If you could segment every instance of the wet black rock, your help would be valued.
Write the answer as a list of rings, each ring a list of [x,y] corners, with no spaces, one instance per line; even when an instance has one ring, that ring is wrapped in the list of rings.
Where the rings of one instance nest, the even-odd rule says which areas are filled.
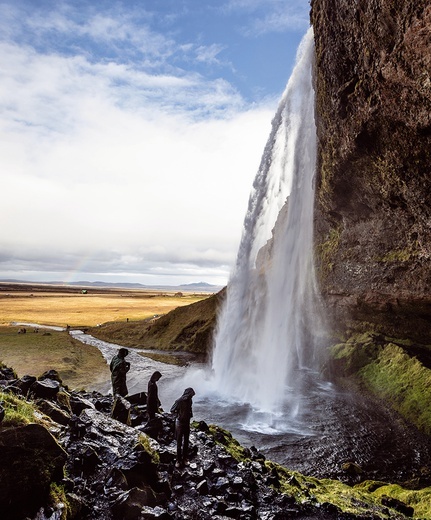
[[[67,454],[45,427],[35,424],[31,424],[24,426],[0,430],[0,507],[2,520],[14,520],[34,514],[40,506],[46,503],[51,482],[60,482],[63,478],[63,468],[67,458]]]
[[[14,386],[20,389],[22,395],[26,396],[32,384],[36,381],[36,377],[28,375],[24,375],[23,377],[19,379],[14,382]]]
[[[0,426],[0,480],[7,483],[0,491],[0,507],[6,520],[28,516],[33,518],[37,511],[49,507],[59,509],[53,513],[60,515],[61,506],[53,504],[48,497],[49,485],[53,480],[63,485],[67,507],[67,520],[148,520],[152,519],[183,520],[206,520],[236,518],[243,520],[281,520],[291,518],[329,520],[347,518],[335,505],[317,502],[309,483],[302,486],[303,499],[299,504],[294,497],[281,492],[282,487],[289,483],[279,467],[267,463],[263,454],[254,447],[248,449],[237,445],[229,433],[215,426],[209,426],[204,421],[194,424],[191,429],[188,462],[181,468],[176,467],[176,445],[174,435],[174,417],[168,413],[157,414],[154,420],[148,421],[145,410],[145,394],[128,399],[92,393],[68,391],[58,380],[47,377],[32,384],[57,390],[48,393],[49,397],[36,397],[33,403],[53,421],[50,428],[57,435],[57,442],[43,426],[36,427],[39,432],[34,438],[18,443],[13,440],[22,427],[2,431]],[[398,518],[409,517],[410,511],[407,505],[388,497],[385,508]],[[40,430],[44,430],[47,446],[36,454],[30,449],[41,435]],[[292,475],[290,484],[301,489],[301,483]],[[131,426],[130,417],[139,417],[137,426]],[[29,392],[28,399],[35,393]]]
[[[35,381],[30,387],[29,392],[33,398],[44,398],[51,399],[55,398],[60,389],[60,384],[57,380],[51,379],[45,378],[47,379],[39,380]]]
[[[116,396],[114,402],[112,410],[112,418],[117,420],[127,425],[131,425],[131,419],[130,415],[131,409],[131,403],[124,398],[120,396]]]
[[[61,385],[62,384],[62,380],[60,377],[59,373],[55,370],[52,369],[45,372],[40,376],[38,378],[39,382],[47,379],[51,380],[56,381]]]
[[[408,517],[413,517],[414,511],[413,507],[408,506],[401,501],[395,498],[391,497],[384,497],[386,496],[382,497],[382,504],[392,508],[399,512]]]
[[[79,415],[84,409],[88,409],[89,408],[95,409],[95,404],[93,404],[90,400],[85,398],[86,397],[79,396],[75,394],[72,394],[69,398],[70,407],[73,414],[79,416]]]
[[[0,381],[6,382],[16,380],[17,376],[13,369],[9,367],[0,367]]]
[[[59,406],[55,403],[45,399],[40,399],[35,402],[37,406],[41,412],[48,416],[54,421],[59,424],[64,426],[68,426],[70,422],[71,416],[68,412],[65,411]]]

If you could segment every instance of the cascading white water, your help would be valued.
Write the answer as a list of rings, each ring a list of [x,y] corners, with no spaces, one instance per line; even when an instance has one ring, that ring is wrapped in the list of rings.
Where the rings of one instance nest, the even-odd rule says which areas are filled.
[[[294,70],[280,102],[253,186],[236,263],[228,285],[226,300],[220,315],[214,345],[212,367],[218,392],[250,404],[257,410],[274,413],[289,399],[292,413],[297,407],[295,400],[301,380],[298,374],[302,368],[315,368],[316,352],[312,337],[318,321],[315,304],[317,295],[313,259],[313,232],[314,182],[316,155],[316,131],[314,117],[314,91],[312,83],[312,71],[314,56],[314,40],[311,27],[300,44]]]

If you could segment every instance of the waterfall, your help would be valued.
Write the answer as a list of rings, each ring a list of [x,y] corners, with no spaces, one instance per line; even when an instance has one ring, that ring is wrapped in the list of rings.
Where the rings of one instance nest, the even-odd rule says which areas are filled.
[[[297,53],[296,63],[272,122],[272,127],[252,189],[236,263],[228,285],[226,299],[220,314],[214,341],[212,368],[218,391],[241,402],[250,403],[253,408],[265,412],[279,412],[288,399],[292,415],[298,408],[297,398],[301,391],[301,371],[317,368],[317,349],[313,336],[320,322],[316,304],[317,296],[313,257],[313,228],[314,182],[316,155],[316,131],[314,117],[314,91],[312,83],[312,71],[314,56],[313,32],[311,27],[302,41]]]

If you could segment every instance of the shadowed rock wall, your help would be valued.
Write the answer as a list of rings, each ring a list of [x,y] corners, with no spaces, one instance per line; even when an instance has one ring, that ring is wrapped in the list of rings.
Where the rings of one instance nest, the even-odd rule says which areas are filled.
[[[408,0],[401,2],[390,0],[312,0],[311,20],[314,27],[316,51],[315,83],[316,87],[316,115],[319,145],[316,196],[316,248],[321,287],[327,306],[332,312],[336,325],[341,328],[374,328],[386,334],[412,338],[425,343],[431,343],[431,296],[430,292],[431,216],[431,6],[427,0]]]

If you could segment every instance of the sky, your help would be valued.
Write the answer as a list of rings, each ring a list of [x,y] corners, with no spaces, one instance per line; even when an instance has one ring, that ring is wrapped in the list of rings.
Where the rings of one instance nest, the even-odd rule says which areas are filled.
[[[147,285],[174,285],[204,282],[216,285],[226,285],[236,257],[249,196],[275,111],[294,65],[297,46],[309,27],[309,0],[0,0],[0,161],[1,183],[0,280],[137,282]]]

